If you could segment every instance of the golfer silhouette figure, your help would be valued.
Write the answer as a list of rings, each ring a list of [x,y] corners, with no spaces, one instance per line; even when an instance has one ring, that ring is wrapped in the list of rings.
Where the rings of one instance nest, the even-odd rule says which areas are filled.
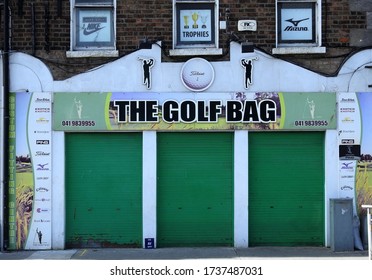
[[[42,244],[42,232],[38,230],[38,229],[37,227],[36,232],[38,236],[39,243]]]
[[[142,60],[143,74],[143,85],[144,83],[147,87],[147,89],[150,89],[151,87],[151,70],[150,70],[153,66],[155,62],[155,60],[151,58],[149,59],[141,58],[137,58],[140,60]]]
[[[251,84],[252,86],[253,81],[252,77],[253,73],[253,67],[252,60],[257,60],[258,58],[256,57],[252,59],[244,59],[246,58],[241,59],[241,66],[245,69],[244,80],[244,84],[246,89],[248,89]]]

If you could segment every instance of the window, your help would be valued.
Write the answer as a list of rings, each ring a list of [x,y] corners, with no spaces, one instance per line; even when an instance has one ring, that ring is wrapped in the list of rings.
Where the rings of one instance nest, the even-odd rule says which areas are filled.
[[[210,55],[222,54],[222,50],[218,48],[218,0],[173,0],[173,48],[170,52],[171,55]]]
[[[117,56],[115,32],[116,30],[116,0],[71,0],[71,51],[67,53],[67,57],[80,57],[109,56]]]
[[[276,28],[276,44],[277,48],[272,51],[276,54],[297,53],[324,53],[326,49],[321,47],[321,0],[276,0],[277,21]]]

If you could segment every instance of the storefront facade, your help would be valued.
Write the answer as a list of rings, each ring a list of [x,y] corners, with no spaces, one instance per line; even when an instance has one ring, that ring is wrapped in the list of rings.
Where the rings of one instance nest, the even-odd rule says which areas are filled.
[[[336,77],[326,77],[258,51],[243,52],[241,44],[230,43],[230,61],[212,62],[202,58],[193,58],[185,62],[162,62],[160,47],[155,43],[151,49],[143,49],[96,69],[62,81],[54,81],[45,65],[36,59],[21,53],[11,54],[11,87],[14,116],[14,135],[10,142],[14,163],[10,200],[13,206],[8,224],[11,249],[53,249],[91,247],[123,247],[228,246],[240,247],[261,246],[330,246],[329,199],[352,197],[357,215],[357,196],[355,191],[362,152],[362,124],[368,116],[360,113],[368,104],[368,65],[372,65],[372,54],[370,50],[359,51],[346,61]],[[364,170],[368,173],[368,161]]]

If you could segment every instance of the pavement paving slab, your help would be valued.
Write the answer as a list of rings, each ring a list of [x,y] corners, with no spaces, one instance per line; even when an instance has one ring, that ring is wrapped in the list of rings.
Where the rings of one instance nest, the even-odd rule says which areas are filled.
[[[330,248],[322,247],[260,247],[242,248],[220,247],[195,247],[191,248],[167,248],[147,249],[135,248],[137,249],[125,248],[98,248],[80,249],[58,250],[32,251],[22,251],[0,252],[0,260],[181,260],[204,259],[227,259],[231,260],[258,259],[284,259],[288,260],[295,259],[328,259],[339,260],[343,259],[356,260],[368,260],[368,251],[359,251],[333,252]]]

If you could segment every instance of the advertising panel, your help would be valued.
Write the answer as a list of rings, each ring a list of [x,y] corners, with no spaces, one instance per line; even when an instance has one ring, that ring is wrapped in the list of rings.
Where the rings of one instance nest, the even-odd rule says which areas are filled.
[[[354,214],[357,214],[361,217],[366,215],[366,209],[362,209],[360,205],[367,204],[372,204],[372,124],[370,121],[372,118],[372,97],[371,93],[340,93],[338,96],[338,111],[339,167],[339,188],[338,192],[340,198],[354,198]]]
[[[361,123],[357,95],[354,93],[338,93],[338,132],[339,138],[338,142],[339,148],[339,183],[338,196],[341,198],[355,198],[356,188],[355,189],[357,169],[357,160],[360,159],[360,140],[361,129],[360,127]],[[354,214],[356,211],[356,202],[354,199]]]
[[[372,121],[372,95],[369,91],[368,93],[357,93],[358,103],[360,110],[361,125],[360,128],[360,139],[361,153],[360,158],[357,163],[356,178],[356,194],[357,198],[358,212],[361,216],[366,215],[366,209],[362,209],[360,205],[372,205]]]
[[[10,154],[9,165],[10,169],[9,196],[9,249],[15,250],[22,249],[51,249],[51,143],[51,93],[40,93],[18,92],[16,93],[11,93],[10,99],[11,123],[10,144],[9,142]]]
[[[122,92],[104,93],[61,93],[54,93],[54,104],[53,129],[63,131],[93,131],[142,130],[238,130],[242,129],[257,130],[317,130],[336,129],[336,93],[293,93],[271,92],[249,93],[244,92],[224,93],[184,93],[176,95],[168,93],[126,93]]]

